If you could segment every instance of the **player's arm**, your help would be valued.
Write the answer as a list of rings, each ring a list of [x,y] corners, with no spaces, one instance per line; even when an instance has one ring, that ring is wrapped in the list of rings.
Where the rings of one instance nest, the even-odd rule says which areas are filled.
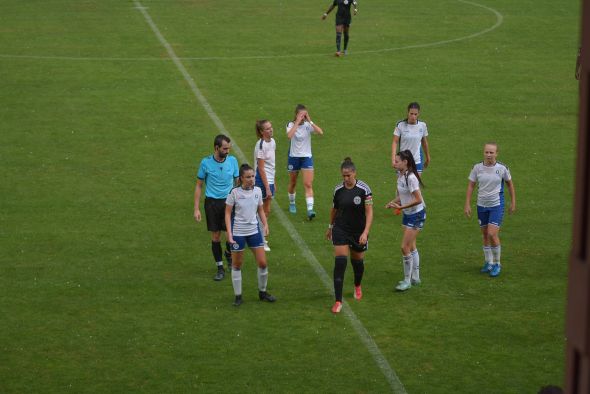
[[[332,238],[332,231],[334,223],[337,210],[333,207],[330,212],[330,218],[327,230],[326,231],[326,239],[331,240]]]
[[[287,135],[288,139],[292,139],[295,134],[296,133],[299,126],[303,123],[305,119],[305,115],[306,115],[304,111],[300,111],[299,113],[298,111],[296,118],[293,122],[293,126],[289,129],[287,131]]]
[[[267,219],[265,213],[264,214],[263,204],[259,204],[257,210],[259,218],[263,225],[263,228],[264,236],[268,236],[269,234],[269,229]]]
[[[472,181],[469,181],[467,188],[466,195],[466,197],[464,209],[464,214],[468,217],[470,218],[472,213],[471,206],[471,200],[474,188],[476,183]]]
[[[391,159],[392,167],[393,167],[395,159],[395,155],[396,156],[400,138],[398,135],[394,135],[393,138],[391,152]]]
[[[404,206],[397,204],[399,205],[395,208],[404,209],[410,208],[419,204],[423,202],[420,189],[418,188],[412,192],[412,196],[415,198],[412,201]]]
[[[322,20],[325,20],[329,13],[334,9],[336,5],[334,4],[332,4],[329,8],[322,16]]]
[[[423,136],[421,140],[421,144],[425,157],[424,164],[424,168],[427,168],[430,162],[430,156],[428,140],[426,136]]]
[[[368,199],[370,200],[365,200],[365,211],[366,221],[364,230],[359,239],[359,243],[363,245],[367,243],[369,232],[371,228],[373,220],[373,204],[372,199]]]
[[[231,244],[235,243],[234,239],[233,238],[233,234],[231,224],[231,219],[233,207],[233,205],[229,205],[226,201],[225,210],[225,216],[224,218],[226,227],[227,241]]]
[[[198,179],[197,179],[194,196],[194,217],[197,222],[200,222],[202,217],[201,218],[200,205],[200,198],[202,193],[203,181],[204,180]]]
[[[352,2],[354,9],[353,11],[354,13],[355,16],[358,12],[358,3],[356,1],[353,1],[353,4]]]
[[[264,159],[258,158],[257,159],[257,169],[265,189],[267,199],[272,197],[269,183],[268,182],[266,173],[264,165],[265,163]]]
[[[516,200],[514,184],[512,180],[508,181],[505,181],[508,187],[511,199],[511,203],[509,209],[509,213],[514,213],[516,209]]]
[[[311,119],[308,112],[305,112],[305,120],[307,120],[311,125],[315,134],[323,135],[323,130],[311,120]]]

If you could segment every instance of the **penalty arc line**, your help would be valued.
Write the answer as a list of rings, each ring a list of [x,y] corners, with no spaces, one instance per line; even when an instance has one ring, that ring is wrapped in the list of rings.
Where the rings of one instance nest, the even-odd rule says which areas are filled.
[[[231,136],[198,87],[171,46],[164,37],[146,9],[138,0],[133,0],[136,7],[142,14],[144,18],[188,84],[191,90],[221,133]],[[375,342],[360,320],[345,301],[344,314],[372,356],[377,365],[384,375],[394,393],[406,394],[406,390]],[[273,200],[276,215],[283,226],[297,245],[305,258],[328,290],[332,290],[331,280],[326,272],[277,203]],[[245,155],[236,143],[232,144],[237,156],[245,162]]]

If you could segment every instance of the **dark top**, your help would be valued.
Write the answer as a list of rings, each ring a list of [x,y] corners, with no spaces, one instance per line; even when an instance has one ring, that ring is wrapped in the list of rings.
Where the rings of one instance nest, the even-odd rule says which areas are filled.
[[[372,193],[370,187],[361,180],[357,180],[356,184],[353,188],[347,189],[343,183],[336,186],[334,190],[333,207],[337,211],[335,217],[334,226],[339,228],[348,233],[355,234],[364,232],[366,222],[365,205],[368,202],[372,202]]]

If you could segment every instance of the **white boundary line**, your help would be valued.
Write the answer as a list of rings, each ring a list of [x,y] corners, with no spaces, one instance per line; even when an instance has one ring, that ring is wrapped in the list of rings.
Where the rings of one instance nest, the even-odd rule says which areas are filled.
[[[452,39],[439,41],[431,43],[419,44],[399,47],[356,51],[350,55],[379,53],[440,46],[470,39],[483,35],[492,31],[499,27],[503,22],[503,15],[499,12],[491,7],[465,0],[456,0],[456,1],[484,9],[496,15],[496,21],[494,25],[478,32],[465,36]],[[24,55],[18,55],[0,54],[0,59],[25,59],[68,60],[105,61],[165,61],[170,60],[167,58],[151,58],[147,57],[143,58],[97,57],[48,56]],[[260,55],[248,56],[226,57],[221,56],[201,57],[175,57],[179,60],[204,61],[219,60],[247,60],[270,59],[298,58],[313,57],[322,57],[333,56],[333,53],[327,54],[322,53],[320,54],[299,54],[277,55]],[[146,7],[140,6],[135,6],[140,12],[147,12]]]
[[[227,135],[231,138],[230,134],[199,89],[197,85],[158,28],[147,11],[138,0],[134,0],[136,7],[142,14],[150,27],[160,42],[164,47],[170,57],[189,85],[192,91],[216,126],[220,132]],[[371,336],[346,302],[344,302],[345,306],[343,309],[344,313],[375,361],[389,383],[391,388],[394,393],[406,393],[405,388]],[[315,256],[304,241],[276,202],[274,202],[275,212],[283,226],[300,249],[303,255],[321,280],[325,287],[332,292],[332,285],[331,280]],[[245,156],[235,141],[232,145],[238,157],[245,162]]]

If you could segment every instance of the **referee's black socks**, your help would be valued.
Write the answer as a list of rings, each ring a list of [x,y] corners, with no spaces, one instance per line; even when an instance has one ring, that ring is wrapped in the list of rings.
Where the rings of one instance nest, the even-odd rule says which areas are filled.
[[[347,260],[347,256],[336,256],[335,259],[334,274],[333,274],[335,297],[336,301],[342,301],[343,286],[344,276],[346,270]]]
[[[211,248],[214,259],[217,265],[222,267],[223,269],[223,263],[222,252],[221,243],[218,241],[212,241],[211,244]]]
[[[354,272],[354,285],[356,286],[360,286],[363,277],[364,269],[364,260],[362,259],[358,260],[354,259],[351,258],[351,264],[353,268]]]

